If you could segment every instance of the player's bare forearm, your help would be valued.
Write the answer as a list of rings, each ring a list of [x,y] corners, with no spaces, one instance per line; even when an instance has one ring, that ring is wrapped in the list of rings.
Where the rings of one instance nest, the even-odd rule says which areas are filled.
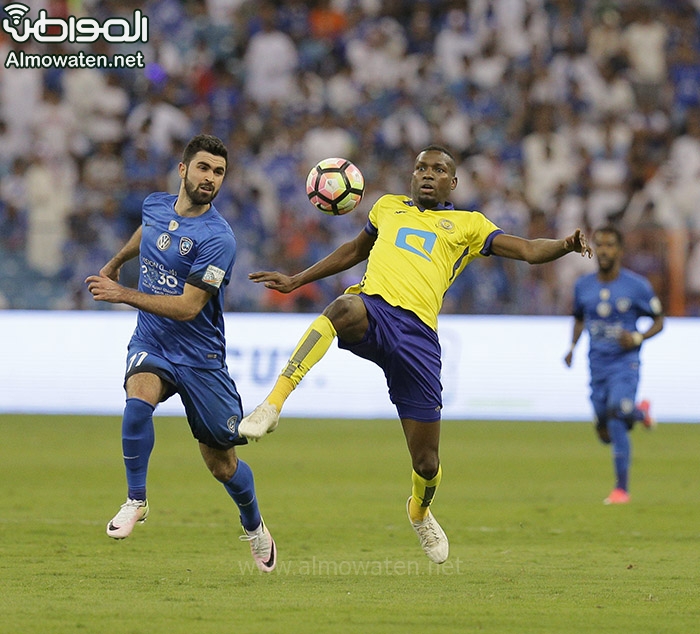
[[[181,295],[172,296],[147,294],[121,285],[107,276],[100,275],[96,276],[89,276],[85,281],[95,301],[126,304],[140,310],[164,317],[179,321],[188,321],[194,318],[201,310],[209,297],[207,292],[187,285],[185,292]]]
[[[363,261],[367,258],[374,240],[362,232],[357,238],[343,244],[326,257],[304,270],[294,275],[289,276],[276,271],[262,271],[249,274],[249,279],[257,283],[262,283],[268,288],[284,293],[288,293],[306,284],[331,276],[348,269]]]
[[[587,242],[584,234],[579,228],[574,233],[563,239],[538,238],[530,240],[506,234],[500,234],[495,237],[492,243],[492,254],[500,256],[525,261],[531,264],[540,264],[552,261],[572,252],[576,252],[584,256],[592,257],[592,251]]]
[[[100,271],[100,275],[108,277],[117,282],[119,278],[119,272],[123,264],[137,256],[140,250],[140,245],[142,230],[141,225],[138,228],[127,242],[119,251]]]
[[[664,315],[657,315],[654,319],[652,324],[648,330],[643,333],[636,331],[622,331],[618,338],[618,342],[623,349],[631,349],[640,347],[644,341],[649,339],[659,333],[663,329],[664,321]]]
[[[584,321],[581,319],[575,319],[572,334],[572,342],[568,351],[564,359],[565,363],[567,367],[571,367],[573,360],[573,353],[577,343],[584,329]]]

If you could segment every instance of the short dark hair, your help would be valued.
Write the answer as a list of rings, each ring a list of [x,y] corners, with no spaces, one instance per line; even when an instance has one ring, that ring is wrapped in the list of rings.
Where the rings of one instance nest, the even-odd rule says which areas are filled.
[[[448,149],[443,146],[435,144],[432,144],[423,148],[418,154],[429,151],[438,151],[445,154],[451,158],[453,162],[456,162],[455,156]]]
[[[618,244],[622,247],[624,244],[624,240],[623,235],[619,228],[612,224],[607,224],[601,226],[594,230],[593,235],[594,240],[596,234],[601,233],[611,234],[615,236]]]
[[[212,135],[201,134],[192,138],[188,143],[184,150],[182,160],[185,165],[189,165],[194,156],[200,151],[204,151],[214,155],[223,157],[227,165],[228,159],[228,152],[226,147],[223,142],[219,138]]]

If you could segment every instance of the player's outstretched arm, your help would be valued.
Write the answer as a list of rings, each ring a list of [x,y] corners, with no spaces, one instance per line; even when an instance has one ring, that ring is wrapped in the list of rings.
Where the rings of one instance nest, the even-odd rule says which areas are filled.
[[[154,295],[141,292],[135,289],[125,287],[105,275],[88,276],[85,281],[95,301],[101,301],[126,304],[143,311],[178,321],[188,321],[194,319],[206,304],[211,296],[208,292],[193,285],[185,283],[182,295]]]
[[[310,267],[299,273],[289,276],[276,271],[260,271],[249,274],[249,279],[257,283],[262,283],[268,288],[284,293],[288,293],[304,285],[333,275],[346,270],[367,259],[375,239],[363,230],[356,238],[341,245],[330,254]]]
[[[579,228],[574,233],[563,239],[551,239],[545,238],[527,239],[507,234],[499,234],[492,240],[492,254],[513,259],[526,261],[530,264],[540,264],[555,260],[571,252],[576,252],[584,256],[592,257],[592,251],[587,242],[585,235]]]

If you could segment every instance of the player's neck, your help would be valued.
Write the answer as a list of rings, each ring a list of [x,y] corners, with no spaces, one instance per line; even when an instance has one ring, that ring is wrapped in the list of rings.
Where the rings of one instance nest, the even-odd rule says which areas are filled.
[[[610,282],[615,280],[619,275],[620,271],[620,267],[619,265],[605,271],[598,270],[598,279],[602,282]]]
[[[207,203],[202,205],[194,205],[187,197],[183,198],[179,197],[175,203],[174,208],[175,212],[180,216],[185,217],[197,217],[207,212],[211,207],[211,203]]]

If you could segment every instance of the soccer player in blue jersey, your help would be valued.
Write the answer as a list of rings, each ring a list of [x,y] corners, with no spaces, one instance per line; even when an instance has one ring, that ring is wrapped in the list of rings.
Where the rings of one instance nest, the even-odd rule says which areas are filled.
[[[472,259],[493,254],[534,263],[546,263],[573,251],[591,255],[580,229],[565,239],[526,239],[506,234],[480,213],[455,209],[448,200],[457,183],[454,156],[442,146],[428,146],[416,158],[410,186],[411,195],[383,195],[372,208],[364,230],[311,267],[291,277],[278,272],[255,272],[249,278],[284,294],[308,283],[344,271],[367,259],[367,268],[361,283],[334,300],[306,331],[266,400],[241,422],[239,433],[255,441],[276,428],[283,403],[310,368],[323,356],[337,335],[339,346],[379,365],[385,373],[390,395],[400,418],[412,462],[412,491],[407,503],[409,519],[427,556],[438,564],[448,559],[448,539],[429,509],[442,475],[439,454],[440,421],[442,404],[440,376],[441,354],[437,331],[437,319],[446,290]]]
[[[573,311],[574,321],[571,347],[564,359],[567,366],[571,367],[574,349],[585,327],[589,335],[590,397],[596,419],[596,431],[602,442],[611,445],[615,477],[615,487],[604,500],[604,504],[624,504],[630,501],[628,482],[631,450],[629,434],[636,421],[651,429],[654,423],[650,415],[648,400],[635,405],[639,377],[640,349],[643,342],[661,332],[664,322],[661,303],[646,279],[622,267],[623,247],[623,236],[615,226],[609,225],[596,230],[593,235],[594,249],[598,265],[598,272],[579,277],[575,286]],[[652,323],[644,333],[637,330],[637,322],[640,317],[651,317]]]
[[[189,141],[178,168],[181,181],[178,194],[152,193],[143,202],[142,223],[127,243],[97,275],[85,279],[94,300],[127,304],[138,309],[137,325],[128,347],[125,379],[126,401],[122,424],[122,443],[128,490],[126,502],[107,526],[107,535],[118,540],[129,536],[136,523],[146,521],[149,511],[146,489],[147,468],[154,443],[153,413],[157,405],[178,393],[183,403],[187,419],[207,467],[236,503],[245,534],[241,538],[249,541],[254,560],[261,571],[270,573],[276,566],[276,546],[261,517],[250,467],[236,456],[235,446],[248,443],[237,431],[242,415],[241,399],[226,366],[224,328],[224,291],[229,282],[236,255],[236,242],[232,229],[212,204],[222,184],[227,168],[227,149],[217,137],[200,134]],[[118,284],[120,269],[124,263],[138,256],[140,267],[138,291]]]

